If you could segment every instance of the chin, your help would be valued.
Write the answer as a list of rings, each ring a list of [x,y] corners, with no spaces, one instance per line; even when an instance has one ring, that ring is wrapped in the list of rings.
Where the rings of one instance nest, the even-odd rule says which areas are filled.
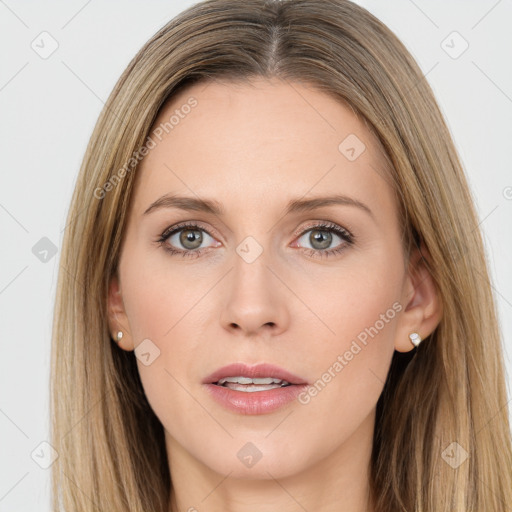
[[[315,463],[314,456],[303,452],[304,443],[297,441],[297,448],[278,442],[274,443],[264,439],[252,441],[236,439],[228,446],[224,446],[219,455],[215,453],[206,459],[203,452],[200,460],[213,471],[223,475],[230,475],[230,477],[244,480],[268,480],[274,478],[285,478],[306,470],[309,465]]]

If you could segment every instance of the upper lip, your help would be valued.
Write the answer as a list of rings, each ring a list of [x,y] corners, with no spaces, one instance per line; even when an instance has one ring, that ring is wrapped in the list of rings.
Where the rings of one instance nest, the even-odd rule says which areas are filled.
[[[272,364],[265,363],[253,365],[249,365],[240,362],[228,365],[218,369],[208,376],[201,382],[205,384],[218,382],[221,379],[227,377],[236,377],[241,376],[249,378],[260,378],[269,377],[286,381],[292,384],[308,384],[305,380],[295,375],[284,369]]]

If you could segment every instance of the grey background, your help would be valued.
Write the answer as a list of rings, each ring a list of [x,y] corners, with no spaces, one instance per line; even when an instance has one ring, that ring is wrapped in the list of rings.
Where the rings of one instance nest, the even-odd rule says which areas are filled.
[[[49,511],[49,471],[35,462],[48,463],[52,450],[41,443],[48,439],[48,389],[51,324],[57,274],[66,213],[84,150],[100,110],[124,68],[143,43],[171,18],[194,2],[186,1],[42,1],[0,0],[0,40],[2,47],[0,72],[1,144],[0,222],[2,241],[0,276],[1,339],[0,378],[0,430],[1,434],[0,511]],[[412,52],[433,88],[462,158],[481,220],[506,349],[507,385],[512,385],[512,270],[509,257],[512,247],[512,154],[510,147],[512,136],[512,32],[508,30],[512,16],[512,3],[506,0],[458,1],[395,0],[384,2],[358,1],[390,27]],[[51,49],[51,37],[59,44],[55,52],[44,60],[31,46],[41,45],[41,37],[46,37],[44,49]],[[47,246],[46,236],[55,247],[55,254],[48,252],[45,263],[32,247]],[[465,52],[453,59],[463,48],[465,39],[469,46]],[[52,36],[38,36],[45,30]]]

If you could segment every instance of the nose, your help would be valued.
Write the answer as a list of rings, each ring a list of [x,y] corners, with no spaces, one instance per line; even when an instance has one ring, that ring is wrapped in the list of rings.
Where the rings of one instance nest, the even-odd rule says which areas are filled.
[[[270,269],[265,251],[255,261],[248,263],[236,253],[234,257],[234,267],[227,277],[225,301],[222,306],[220,319],[223,327],[230,332],[244,337],[253,336],[275,336],[287,329],[290,317],[286,302],[290,300],[290,293],[284,283],[284,276],[279,276],[280,272],[273,264]]]

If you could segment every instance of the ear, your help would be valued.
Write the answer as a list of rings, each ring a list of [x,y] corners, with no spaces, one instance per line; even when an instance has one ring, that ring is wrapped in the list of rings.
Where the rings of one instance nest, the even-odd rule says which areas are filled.
[[[121,348],[128,351],[134,350],[133,340],[130,332],[128,319],[124,307],[120,282],[118,277],[115,274],[111,279],[109,284],[108,299],[108,319],[111,336],[115,343]],[[121,340],[118,342],[115,341],[118,331],[122,331],[123,335]]]
[[[395,343],[395,349],[399,352],[408,352],[415,348],[408,336],[416,331],[423,340],[433,332],[442,318],[442,303],[435,282],[426,265],[426,261],[431,262],[430,254],[422,242],[420,248],[416,247],[411,252],[407,277],[404,282],[401,303],[404,309],[398,321],[397,336]]]

